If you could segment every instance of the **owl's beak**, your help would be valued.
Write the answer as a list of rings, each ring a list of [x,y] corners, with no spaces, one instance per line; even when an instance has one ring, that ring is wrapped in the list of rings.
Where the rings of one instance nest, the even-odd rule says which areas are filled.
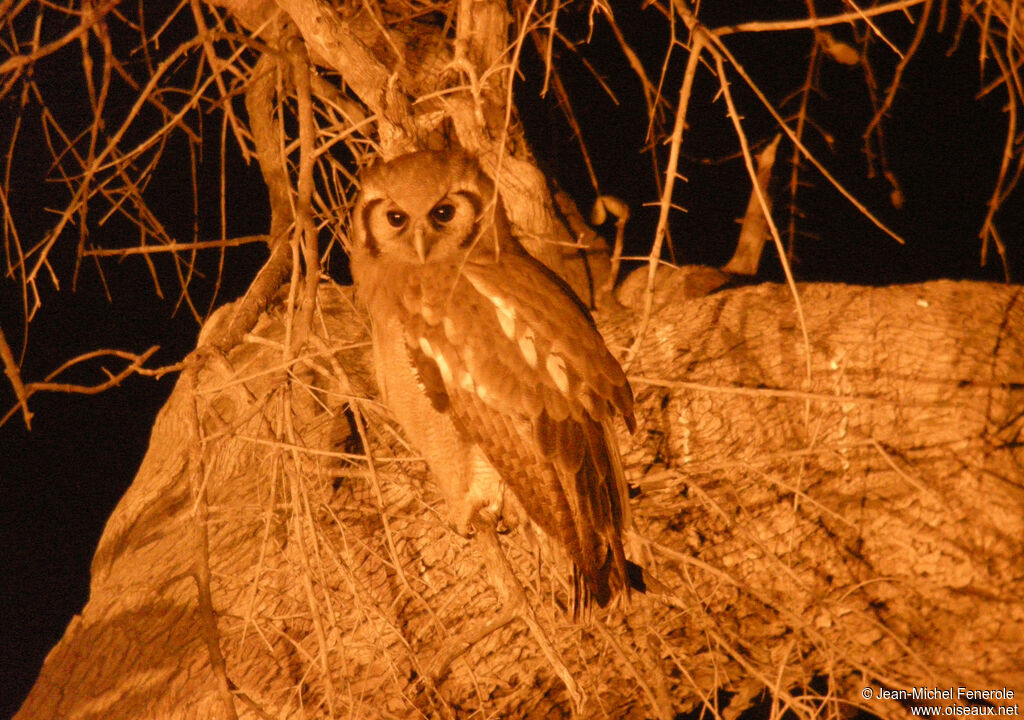
[[[414,229],[413,242],[416,253],[421,263],[425,263],[427,251],[424,235],[423,227],[417,224]]]

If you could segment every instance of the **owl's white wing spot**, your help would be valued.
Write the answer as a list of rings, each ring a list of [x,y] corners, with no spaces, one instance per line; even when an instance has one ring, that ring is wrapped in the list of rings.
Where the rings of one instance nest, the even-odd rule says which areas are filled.
[[[418,344],[424,355],[434,361],[441,375],[445,385],[452,385],[454,380],[454,375],[450,364],[442,351],[434,347],[426,337],[420,336],[418,339]]]
[[[418,343],[422,351],[427,357],[431,359],[435,359],[435,353],[434,349],[427,338],[422,336],[418,338]]]
[[[424,303],[419,309],[420,313],[429,324],[434,325],[438,322],[438,314],[436,310],[427,303]]]
[[[521,353],[529,366],[532,368],[537,368],[537,353],[534,333],[528,326],[524,331],[522,335],[518,340],[518,345]]]
[[[569,380],[564,359],[554,353],[547,356],[546,365],[546,369],[548,373],[554,381],[557,388],[563,393],[568,394],[569,390]]]
[[[450,342],[457,343],[462,339],[457,335],[457,330],[454,323],[450,317],[447,314],[443,319],[443,328],[445,335]]]
[[[452,370],[450,365],[445,357],[442,353],[437,353],[434,358],[445,384],[449,386],[453,384],[454,378]]]
[[[463,370],[460,374],[459,379],[459,386],[464,390],[471,393],[476,391],[474,380],[468,371]]]
[[[478,396],[482,401],[487,402],[488,398],[490,394],[486,387],[482,384],[476,383],[475,391]]]
[[[515,310],[502,299],[494,296],[488,296],[488,299],[494,304],[499,323],[504,334],[510,339],[515,340],[515,335],[516,317]]]
[[[495,310],[502,331],[510,340],[515,340],[516,314],[515,308],[501,297],[491,291],[487,284],[469,273],[466,277],[476,290],[491,303]]]

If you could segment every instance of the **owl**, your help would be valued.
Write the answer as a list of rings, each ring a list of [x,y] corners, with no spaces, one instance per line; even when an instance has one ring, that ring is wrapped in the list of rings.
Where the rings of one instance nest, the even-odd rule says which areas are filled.
[[[362,193],[354,211],[351,268],[358,297],[370,313],[377,379],[385,400],[411,443],[425,458],[443,494],[453,525],[467,535],[480,523],[516,525],[523,514],[566,553],[573,563],[573,607],[604,606],[621,588],[640,587],[635,566],[625,559],[621,532],[629,523],[628,496],[612,421],[618,414],[634,432],[633,395],[622,368],[606,347],[587,309],[561,279],[527,254],[512,233],[494,185],[474,159],[460,151],[420,151],[370,166],[362,175]]]

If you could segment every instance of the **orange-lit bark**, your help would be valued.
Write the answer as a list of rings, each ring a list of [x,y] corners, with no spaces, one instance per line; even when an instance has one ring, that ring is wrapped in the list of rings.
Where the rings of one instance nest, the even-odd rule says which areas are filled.
[[[651,578],[648,594],[574,627],[564,609],[563,568],[536,564],[531,541],[518,530],[501,540],[552,647],[579,686],[584,716],[665,717],[736,692],[729,715],[767,689],[780,704],[809,708],[827,695],[833,712],[850,704],[887,717],[903,713],[894,701],[861,699],[862,687],[1024,688],[1024,619],[1021,565],[1024,554],[1024,292],[1020,287],[944,282],[879,289],[829,285],[800,286],[812,356],[807,378],[804,345],[787,289],[766,284],[684,301],[662,296],[631,375],[642,425],[625,457],[637,530],[633,553]],[[265,315],[248,341],[199,368],[197,393],[181,381],[156,422],[148,453],[134,484],[112,516],[95,557],[90,601],[50,656],[17,720],[59,717],[148,718],[221,717],[223,700],[202,633],[193,571],[197,558],[197,488],[205,484],[210,588],[225,671],[239,717],[327,717],[462,716],[474,711],[505,717],[569,716],[572,700],[517,608],[500,607],[476,540],[462,540],[444,525],[433,486],[406,453],[372,401],[363,318],[352,310],[349,291],[323,286],[321,337],[299,362],[306,385],[291,384],[279,362],[285,332],[280,315]],[[612,347],[629,345],[635,312],[600,318]],[[364,423],[375,472],[353,455]],[[298,442],[285,444],[280,429],[287,412]]]

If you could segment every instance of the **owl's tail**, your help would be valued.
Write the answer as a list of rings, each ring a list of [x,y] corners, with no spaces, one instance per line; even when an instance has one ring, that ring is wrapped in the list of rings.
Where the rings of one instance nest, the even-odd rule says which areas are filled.
[[[574,619],[595,603],[602,608],[608,605],[612,598],[621,594],[628,601],[631,590],[646,592],[643,568],[626,559],[622,542],[622,531],[632,526],[627,488],[622,465],[610,418],[605,418],[600,422],[583,422],[580,428],[586,439],[586,450],[574,474],[575,492],[566,493],[571,503],[575,498],[579,504],[574,507],[576,562],[574,566],[572,607]]]
[[[613,549],[609,547],[603,565],[595,575],[589,578],[574,564],[573,573],[573,591],[571,601],[571,608],[574,621],[579,621],[582,617],[586,617],[594,604],[602,608],[606,607],[614,597],[621,595],[628,603],[632,590],[643,594],[647,590],[643,567],[622,557],[617,560]],[[622,550],[620,545],[618,552],[621,556]]]

